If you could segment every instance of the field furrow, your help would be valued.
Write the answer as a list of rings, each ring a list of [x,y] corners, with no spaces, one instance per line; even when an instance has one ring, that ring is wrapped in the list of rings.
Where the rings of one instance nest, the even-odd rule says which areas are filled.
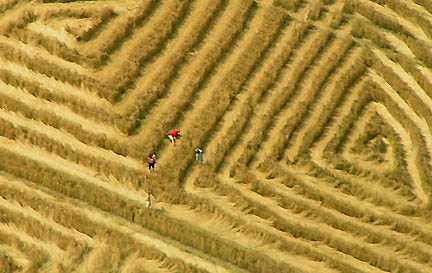
[[[413,141],[415,149],[414,153],[416,158],[413,163],[415,165],[419,168],[419,164],[426,164],[418,147],[419,145],[427,148],[423,138],[411,130],[409,128],[428,128],[424,121],[421,121],[419,117],[412,112],[409,107],[394,91],[387,87],[388,85],[380,77],[375,77],[384,88],[374,93],[370,91],[371,88],[369,87],[368,93],[363,93],[361,97],[355,101],[355,103],[351,109],[345,117],[345,121],[343,121],[344,127],[336,129],[342,132],[337,135],[334,135],[334,139],[330,141],[327,150],[328,152],[330,146],[332,150],[337,152],[341,150],[343,144],[347,139],[347,131],[343,130],[349,130],[360,115],[365,110],[365,106],[372,100],[376,100],[384,104],[390,112],[403,126],[403,132],[409,134],[407,137]],[[383,181],[382,179],[378,179],[379,182],[384,182],[383,186],[390,186],[394,187],[402,182]],[[349,165],[342,164],[338,169],[343,169],[347,166],[349,172],[358,174],[358,171],[351,169]],[[422,188],[419,188],[418,199],[427,198],[422,192]],[[424,173],[420,172],[424,184],[425,182]],[[423,148],[422,153],[426,152]],[[408,195],[405,193],[400,192],[404,195]],[[394,110],[398,108],[398,112]],[[368,175],[370,171],[365,174]]]
[[[14,272],[19,271],[26,268],[30,265],[31,261],[25,254],[15,248],[5,244],[0,244],[0,265],[2,269],[6,272]]]
[[[414,3],[420,6],[426,10],[430,13],[432,14],[432,3],[428,2],[430,1],[424,0],[412,0]]]
[[[330,201],[332,194],[328,195],[314,196],[317,190],[306,194],[296,186],[296,181],[300,180],[313,182],[303,189],[306,190],[315,187],[311,176],[295,177],[290,181],[286,181],[287,177],[281,177],[277,179],[280,181],[268,181],[263,174],[256,173],[251,182],[245,181],[242,182],[250,185],[253,191],[264,197],[270,197],[276,201],[279,206],[291,210],[295,213],[312,220],[317,219],[331,227],[362,238],[364,242],[372,244],[380,244],[392,247],[397,252],[401,251],[403,254],[420,263],[430,264],[432,251],[432,247],[421,241],[412,242],[415,237],[408,234],[399,233],[386,226],[371,225],[365,217],[359,217],[359,215],[349,215],[345,210],[338,210],[337,204],[342,207],[348,208],[352,211],[361,211],[362,204],[360,202],[337,199]],[[359,214],[367,215],[364,212]],[[378,222],[381,219],[374,219]]]
[[[368,0],[359,0],[356,5],[356,9],[359,13],[367,18],[379,26],[392,31],[396,33],[400,32],[402,34],[413,37],[413,38],[425,41],[429,39],[425,33],[417,25],[410,22],[398,16],[392,10],[387,8]]]
[[[344,230],[362,237],[364,241],[373,244],[382,244],[391,246],[394,251],[408,255],[410,260],[416,260],[421,263],[430,264],[430,244],[419,247],[424,244],[423,239],[417,239],[417,232],[410,232],[398,224],[406,221],[399,217],[392,215],[385,211],[379,210],[370,205],[366,206],[353,199],[339,197],[335,189],[322,187],[318,186],[318,179],[304,175],[294,175],[295,168],[289,171],[285,169],[277,170],[287,176],[278,178],[277,181],[292,189],[292,191],[297,197],[293,200],[289,197],[290,193],[285,190],[283,192],[288,195],[283,198],[276,198],[277,194],[273,193],[270,187],[282,187],[276,181],[266,185],[260,185],[253,182],[255,191],[277,199],[280,206],[292,208],[296,212],[312,219],[323,217],[323,221],[334,228]],[[317,210],[314,213],[306,202],[314,203]],[[303,197],[299,199],[298,195],[301,195],[310,200],[306,201]],[[422,253],[418,252],[419,248],[426,251]],[[335,214],[334,210],[339,211],[341,214]],[[421,229],[420,225],[413,229]],[[327,213],[325,208],[331,209]]]
[[[12,224],[8,224],[0,223],[0,242],[8,245],[12,245],[28,256],[32,256],[32,261],[27,270],[32,271],[36,271],[46,269],[57,270],[60,266],[65,266],[68,262],[67,256],[66,252],[62,250],[52,243],[39,240],[23,232]]]
[[[359,196],[359,197],[369,192],[371,196],[376,196],[369,201],[378,205],[381,204],[397,210],[394,202],[401,203],[405,203],[409,206],[406,200],[408,195],[411,199],[414,195],[409,191],[409,186],[403,184],[404,182],[380,175],[375,174],[371,174],[371,170],[367,168],[357,168],[343,160],[340,156],[334,159],[332,168],[326,162],[330,157],[329,151],[334,151],[339,155],[342,151],[342,146],[347,140],[349,130],[353,128],[354,124],[362,114],[371,99],[366,96],[357,98],[354,97],[359,94],[354,94],[353,102],[355,102],[350,109],[344,110],[344,121],[339,121],[338,124],[344,124],[344,126],[335,127],[336,123],[330,127],[329,132],[324,132],[327,136],[325,141],[321,140],[313,149],[312,155],[315,162],[321,165],[330,173],[337,176],[346,172],[351,175],[347,176],[350,185],[348,189],[344,189],[347,193]],[[380,195],[372,194],[375,191],[386,192],[388,193]],[[373,178],[379,184],[371,182],[369,178]],[[364,181],[363,183],[354,183],[355,180]],[[319,176],[321,171],[317,171],[315,175]],[[315,150],[319,146],[319,151]],[[333,171],[334,167],[338,170]],[[369,188],[366,184],[370,184]],[[338,176],[338,179],[343,178]],[[336,130],[339,132],[332,132]],[[328,138],[334,138],[331,140]]]
[[[387,55],[388,58],[398,63],[411,77],[415,79],[417,83],[430,98],[432,98],[432,72],[425,67],[420,65],[408,57],[401,54],[396,53],[392,53]]]
[[[380,93],[389,97],[383,97],[383,100],[393,104],[387,107],[393,117],[394,116],[401,123],[404,128],[404,131],[411,140],[413,142],[414,152],[413,164],[418,168],[420,179],[414,179],[412,187],[414,188],[417,196],[422,202],[428,202],[430,197],[425,193],[429,188],[431,186],[429,178],[428,166],[430,165],[431,144],[430,143],[431,138],[429,129],[423,117],[417,116],[413,109],[394,92],[391,86],[383,79],[375,76],[373,80],[381,86],[384,90],[389,91]],[[404,114],[400,119],[400,113],[404,113]],[[400,110],[397,112],[394,110]]]
[[[427,94],[408,73],[407,74],[401,66],[396,64],[380,53],[374,52],[374,60],[372,67],[377,73],[379,75],[398,92],[402,99],[404,99],[418,116],[422,116],[427,121],[429,128],[432,128],[432,98],[427,95]],[[427,133],[425,135],[426,139],[431,139],[431,135]],[[431,130],[425,129],[426,133]]]

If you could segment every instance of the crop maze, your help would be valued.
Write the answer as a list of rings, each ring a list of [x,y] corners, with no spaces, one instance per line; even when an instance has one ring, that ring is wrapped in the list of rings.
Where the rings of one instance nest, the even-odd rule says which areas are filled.
[[[195,272],[267,272],[425,273],[432,272],[432,43],[432,2],[425,0],[116,0],[3,0],[0,4],[0,272]],[[173,145],[165,135],[173,128],[179,129],[183,136]],[[147,168],[147,155],[157,153],[156,169],[150,173]],[[204,162],[201,167],[195,160],[194,149],[204,149]],[[154,199],[152,207],[147,209],[145,202],[149,191]]]

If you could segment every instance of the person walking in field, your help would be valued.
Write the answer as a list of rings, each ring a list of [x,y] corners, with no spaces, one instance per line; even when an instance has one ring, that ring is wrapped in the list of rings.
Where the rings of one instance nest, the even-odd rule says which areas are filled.
[[[151,194],[149,191],[148,195],[147,200],[146,198],[145,204],[147,208],[150,208],[152,204],[151,201]]]
[[[195,157],[197,162],[201,165],[203,161],[203,150],[200,148],[196,149],[195,150]]]
[[[153,171],[155,166],[156,160],[156,155],[154,154],[150,154],[148,157],[148,168],[150,173],[153,168]]]
[[[170,131],[167,135],[170,141],[170,142],[175,144],[176,139],[181,137],[180,132],[179,130],[175,129],[174,129]]]

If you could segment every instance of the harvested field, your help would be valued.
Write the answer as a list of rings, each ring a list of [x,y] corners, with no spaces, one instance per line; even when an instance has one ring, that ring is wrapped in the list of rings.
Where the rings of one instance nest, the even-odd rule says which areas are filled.
[[[120,272],[124,273],[143,272],[322,273],[432,273],[432,4],[426,0],[121,0],[3,0],[0,4],[0,272]],[[171,144],[166,133],[176,128],[183,136]],[[151,171],[147,165],[148,155],[155,153],[156,167]],[[194,151],[203,148],[203,163],[197,162]]]

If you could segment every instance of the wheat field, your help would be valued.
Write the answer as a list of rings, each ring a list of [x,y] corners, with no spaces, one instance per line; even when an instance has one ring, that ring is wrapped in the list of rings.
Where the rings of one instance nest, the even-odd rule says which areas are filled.
[[[0,0],[0,272],[80,272],[210,273],[214,272],[321,273],[428,273],[432,270],[432,2],[427,0],[43,0]],[[175,127],[183,134],[173,145],[165,135]],[[157,154],[155,169],[150,172],[147,165],[147,155]],[[202,165],[195,161],[196,148],[204,149]],[[152,204],[149,209],[145,203],[150,192]]]

